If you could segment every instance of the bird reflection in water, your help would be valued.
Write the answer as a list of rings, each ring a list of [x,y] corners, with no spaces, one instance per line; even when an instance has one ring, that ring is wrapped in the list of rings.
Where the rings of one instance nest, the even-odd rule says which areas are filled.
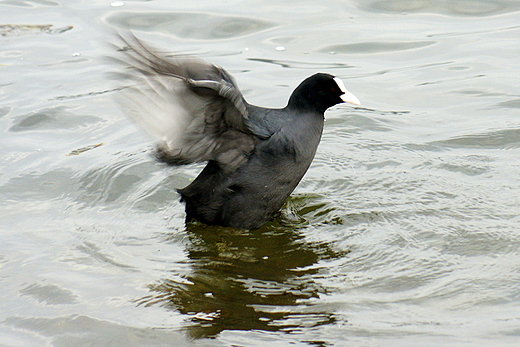
[[[186,248],[187,255],[190,261],[191,271],[183,283],[173,279],[167,279],[151,286],[151,294],[138,302],[145,305],[159,304],[187,315],[186,326],[187,334],[192,338],[213,337],[225,330],[242,330],[291,331],[295,329],[334,323],[336,319],[333,313],[324,310],[307,302],[328,292],[327,288],[314,280],[320,269],[316,264],[321,260],[333,259],[346,255],[332,250],[326,243],[312,243],[304,238],[301,222],[288,222],[279,218],[259,229],[251,231],[192,223],[187,224],[188,241]],[[306,207],[307,211],[318,209],[324,205],[314,207]]]

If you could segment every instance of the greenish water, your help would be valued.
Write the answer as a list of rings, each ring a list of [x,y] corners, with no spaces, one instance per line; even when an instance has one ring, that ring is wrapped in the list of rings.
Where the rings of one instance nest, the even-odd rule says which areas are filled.
[[[519,3],[515,1],[304,1],[288,2],[262,1],[14,1],[0,1],[0,346],[474,346],[478,345],[517,346],[520,336],[520,178],[520,132]],[[328,112],[323,138],[313,165],[284,208],[282,217],[255,232],[184,224],[184,210],[175,189],[187,185],[201,169],[200,165],[170,168],[152,160],[152,143],[128,120],[112,99],[117,93],[109,74],[116,68],[103,57],[116,55],[114,31],[128,29],[166,51],[194,54],[224,67],[235,76],[248,102],[269,107],[283,107],[292,89],[304,78],[318,71],[336,74],[362,102],[362,107],[337,106]]]

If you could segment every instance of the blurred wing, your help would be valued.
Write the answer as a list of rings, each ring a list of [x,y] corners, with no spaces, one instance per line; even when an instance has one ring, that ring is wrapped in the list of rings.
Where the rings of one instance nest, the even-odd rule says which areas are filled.
[[[246,103],[231,76],[223,69],[197,58],[184,56],[167,57],[153,52],[140,41],[133,37],[132,42],[122,39],[128,47],[124,49],[127,58],[121,61],[132,71],[125,76],[134,82],[123,90],[119,101],[131,119],[158,142],[158,159],[173,165],[177,165],[212,160],[216,160],[225,170],[234,170],[246,160],[254,148],[256,138],[249,130],[245,123],[248,117]]]

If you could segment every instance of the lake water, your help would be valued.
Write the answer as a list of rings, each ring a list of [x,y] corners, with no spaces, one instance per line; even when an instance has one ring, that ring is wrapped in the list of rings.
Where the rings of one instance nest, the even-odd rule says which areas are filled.
[[[504,0],[290,1],[152,1],[0,0],[0,346],[519,346],[520,335],[520,2]],[[249,232],[184,223],[184,209],[175,190],[190,183],[202,165],[170,168],[152,160],[153,145],[125,116],[113,99],[118,94],[110,74],[118,69],[104,57],[117,56],[115,32],[128,29],[166,52],[192,53],[231,71],[249,103],[282,108],[292,90],[301,80],[318,71],[337,75],[362,102],[362,107],[338,106],[328,111],[322,142],[312,166],[284,208],[282,217],[259,230]]]

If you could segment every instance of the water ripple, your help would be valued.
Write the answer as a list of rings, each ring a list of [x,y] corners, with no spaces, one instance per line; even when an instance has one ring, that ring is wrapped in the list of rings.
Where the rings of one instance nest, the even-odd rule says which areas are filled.
[[[269,29],[277,25],[276,23],[264,21],[258,19],[242,17],[234,17],[208,13],[194,12],[149,12],[145,13],[141,12],[137,13],[131,12],[117,12],[107,17],[107,22],[120,28],[148,31],[154,31],[158,30],[173,34],[181,39],[214,40],[228,39],[248,35]]]
[[[514,149],[520,147],[520,129],[502,129],[504,130],[491,131],[486,133],[472,134],[460,136],[444,140],[431,142],[430,144],[450,148],[462,148],[466,147],[471,148],[505,149]]]
[[[324,47],[319,49],[318,52],[327,53],[338,53],[361,54],[371,54],[391,52],[410,50],[417,49],[433,45],[437,42],[435,41],[415,41],[413,42],[361,42],[348,44],[334,45]]]
[[[258,58],[248,58],[248,60],[253,61],[271,64],[278,65],[285,68],[308,69],[316,70],[322,68],[331,69],[348,68],[353,67],[349,65],[344,63],[331,63],[309,62],[298,61],[282,60],[278,60]]]
[[[454,16],[458,16],[481,17],[498,15],[504,13],[516,12],[520,10],[520,4],[514,1],[496,0],[489,1],[485,0],[444,1],[432,0],[406,0],[386,1],[376,0],[374,1],[358,1],[358,6],[363,9],[373,12],[395,13],[399,14],[408,13],[435,13]]]

